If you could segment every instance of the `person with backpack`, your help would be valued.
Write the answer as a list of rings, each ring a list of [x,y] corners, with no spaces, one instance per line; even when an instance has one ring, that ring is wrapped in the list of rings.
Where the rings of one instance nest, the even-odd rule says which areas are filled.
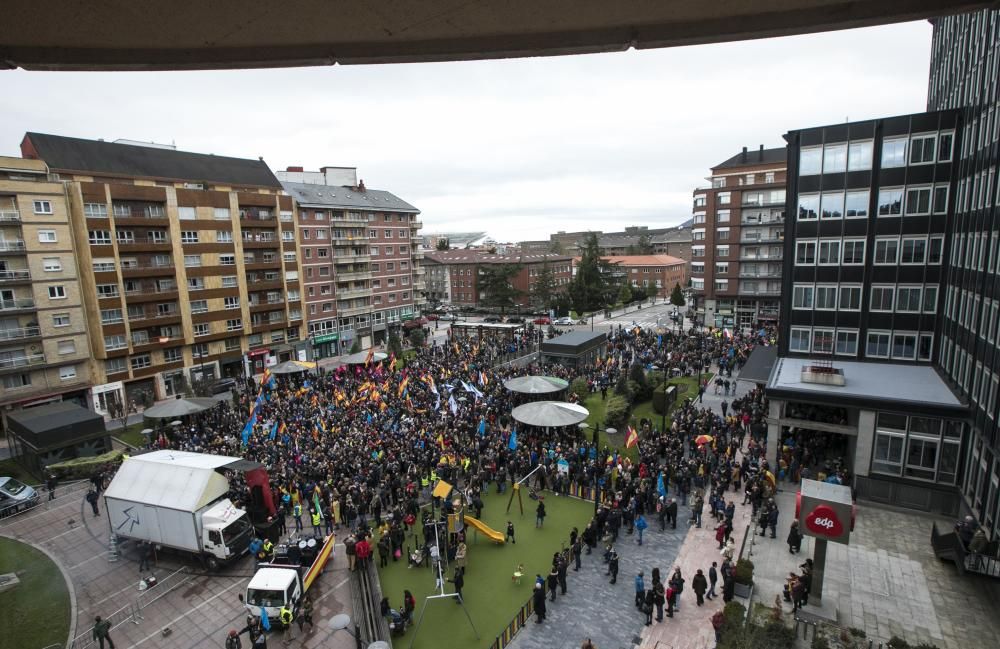
[[[225,642],[225,649],[242,649],[242,642],[237,631],[235,629],[231,629],[229,632]]]

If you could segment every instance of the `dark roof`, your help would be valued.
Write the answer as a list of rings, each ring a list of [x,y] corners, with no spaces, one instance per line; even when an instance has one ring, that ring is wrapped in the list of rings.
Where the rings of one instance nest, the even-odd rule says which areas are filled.
[[[558,355],[577,355],[606,342],[607,336],[605,332],[594,332],[582,330],[577,330],[556,337],[541,343],[541,352]]]
[[[105,421],[103,417],[72,402],[64,401],[11,412],[7,417],[10,430],[37,449],[56,448],[72,444],[78,441],[106,434]]]
[[[767,346],[759,345],[754,350],[744,365],[740,370],[738,377],[739,380],[744,380],[751,381],[758,384],[767,384],[769,377],[777,357],[778,346],[774,345]]]
[[[281,183],[287,193],[294,197],[299,204],[309,206],[318,206],[349,209],[384,210],[388,211],[418,213],[418,209],[389,192],[381,190],[366,189],[362,191],[349,187],[287,182]]]
[[[52,171],[85,172],[101,175],[113,175],[268,187],[280,189],[281,185],[264,161],[189,152],[163,148],[140,146],[29,132],[25,136],[40,159],[46,162]]]
[[[490,253],[486,250],[480,249],[457,249],[445,251],[427,251],[424,257],[434,262],[444,264],[523,264],[542,263],[547,260],[551,262],[572,260],[571,256],[545,252],[531,252],[503,255]]]
[[[761,150],[757,149],[745,151],[747,153],[738,153],[725,161],[712,167],[713,170],[728,168],[735,168],[747,166],[755,166],[763,164],[786,163],[787,155],[786,147],[780,147]]]

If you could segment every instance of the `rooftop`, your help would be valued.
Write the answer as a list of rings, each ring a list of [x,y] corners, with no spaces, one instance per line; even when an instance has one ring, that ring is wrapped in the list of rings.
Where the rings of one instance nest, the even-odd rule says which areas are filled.
[[[762,164],[785,164],[787,158],[786,147],[779,147],[778,148],[747,150],[745,147],[742,152],[735,155],[719,164],[712,167],[713,171],[717,170],[743,167],[758,166]]]
[[[301,205],[349,209],[380,210],[419,214],[420,210],[387,191],[368,189],[361,189],[345,186],[333,186],[307,183],[281,182],[282,188]]]
[[[627,266],[663,266],[684,265],[688,263],[681,259],[667,255],[625,255],[621,256],[604,256],[603,259],[612,263]]]
[[[474,250],[427,251],[425,258],[438,263],[447,264],[509,263],[514,264],[541,263],[546,260],[551,262],[560,261],[571,261],[573,257],[551,253],[523,253],[510,255],[492,254],[484,250]]]
[[[27,132],[21,145],[23,157],[44,160],[52,171],[79,172],[89,174],[149,178],[176,181],[206,182],[233,185],[266,187],[280,189],[281,185],[263,159],[254,160],[181,151],[154,146],[141,146],[39,133]]]

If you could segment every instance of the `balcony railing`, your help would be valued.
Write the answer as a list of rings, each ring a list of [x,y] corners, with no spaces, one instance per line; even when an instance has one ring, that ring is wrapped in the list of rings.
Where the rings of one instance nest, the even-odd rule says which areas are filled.
[[[0,370],[4,370],[45,364],[45,358],[44,354],[35,354],[9,358],[0,358]]]
[[[744,255],[740,257],[740,261],[758,261],[779,260],[783,259],[783,253],[776,253],[774,254],[766,254],[748,255]]]
[[[4,240],[0,242],[0,252],[16,252],[25,250],[25,242],[22,240]]]
[[[29,309],[35,307],[35,302],[33,298],[14,298],[16,299],[4,300],[0,300],[0,311],[5,311],[23,309]]]
[[[739,277],[744,278],[780,278],[782,274],[781,270],[775,271],[756,271],[741,269],[739,273]]]
[[[20,222],[21,220],[20,213],[16,211],[8,211],[0,211],[0,222]]]
[[[166,237],[159,238],[147,237],[145,240],[141,239],[118,240],[118,246],[131,246],[136,245],[140,246],[151,245],[167,245],[171,243],[170,238],[165,236]]]
[[[5,329],[0,329],[0,340],[15,340],[40,336],[40,328],[36,326],[32,327],[17,328]]]
[[[8,270],[0,271],[0,281],[19,281],[30,280],[30,271],[26,269],[23,270],[19,269],[14,270]]]

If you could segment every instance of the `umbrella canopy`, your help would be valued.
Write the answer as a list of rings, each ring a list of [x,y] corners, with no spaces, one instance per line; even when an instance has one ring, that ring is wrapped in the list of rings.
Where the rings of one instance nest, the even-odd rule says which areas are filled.
[[[557,392],[568,388],[569,384],[566,380],[560,378],[547,376],[525,376],[509,379],[504,384],[505,388],[513,392],[525,394],[541,394]]]
[[[315,368],[316,364],[308,362],[291,360],[277,364],[271,368],[271,373],[280,375],[285,374],[290,374],[309,371],[308,370]]]
[[[185,399],[178,399],[155,405],[147,409],[143,412],[143,416],[147,418],[174,418],[202,412],[218,404],[218,400],[207,398],[189,398]]]
[[[698,446],[703,445],[712,442],[714,438],[712,436],[703,434],[696,437],[695,441]]]
[[[512,415],[518,422],[529,425],[541,427],[555,427],[575,425],[586,419],[589,415],[589,411],[583,406],[564,402],[546,401],[540,401],[522,405],[512,410]]]
[[[368,357],[368,352],[358,352],[358,353],[347,356],[342,359],[342,362],[347,365],[364,365]],[[388,355],[382,352],[375,352],[372,357],[372,363],[376,363],[386,359]]]

